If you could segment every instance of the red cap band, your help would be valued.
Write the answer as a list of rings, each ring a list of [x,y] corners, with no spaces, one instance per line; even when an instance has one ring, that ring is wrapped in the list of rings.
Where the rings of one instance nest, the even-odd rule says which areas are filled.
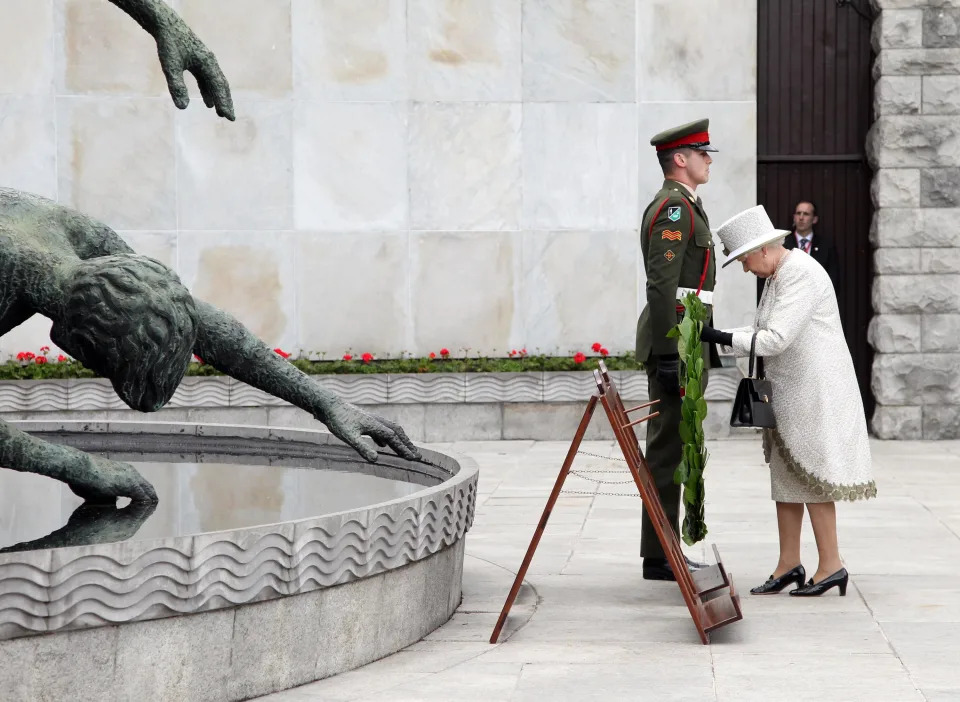
[[[658,145],[656,148],[657,152],[665,150],[677,148],[690,144],[705,143],[709,143],[709,134],[705,130],[704,132],[694,133],[673,141]]]

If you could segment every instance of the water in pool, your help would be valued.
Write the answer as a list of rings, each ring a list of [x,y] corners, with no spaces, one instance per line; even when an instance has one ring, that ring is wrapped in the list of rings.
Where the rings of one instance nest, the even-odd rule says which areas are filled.
[[[118,509],[88,507],[63,484],[45,477],[0,469],[0,549],[24,550],[135,539],[163,538],[284,522],[354,509],[407,496],[439,480],[386,465],[371,466],[355,460],[329,460],[285,459],[281,462],[301,465],[265,465],[275,459],[204,454],[166,455],[102,453],[131,463],[155,486],[160,500],[155,509],[124,505],[122,500]]]

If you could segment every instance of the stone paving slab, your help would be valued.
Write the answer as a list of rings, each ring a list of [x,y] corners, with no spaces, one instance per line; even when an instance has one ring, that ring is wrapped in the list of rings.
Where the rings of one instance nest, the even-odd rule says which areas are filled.
[[[709,544],[716,542],[742,596],[745,620],[715,632],[709,646],[701,645],[676,585],[642,581],[639,556],[640,500],[634,497],[564,495],[557,505],[499,644],[486,643],[569,445],[561,442],[466,442],[432,446],[475,458],[481,468],[475,524],[466,541],[463,602],[451,621],[412,647],[358,670],[265,698],[271,702],[480,700],[484,702],[542,700],[673,700],[747,702],[784,698],[876,702],[957,702],[960,690],[960,442],[871,442],[880,497],[870,502],[838,505],[841,551],[852,577],[846,598],[833,591],[820,598],[751,597],[747,590],[768,576],[777,558],[776,519],[758,437],[712,442],[707,478],[707,541],[686,550],[693,559],[713,560]],[[817,556],[809,521],[804,524],[802,558],[809,572],[816,570]],[[581,451],[614,457],[618,451],[612,442],[586,442]],[[622,466],[619,462],[580,455],[575,468]],[[579,490],[588,483],[570,480]]]

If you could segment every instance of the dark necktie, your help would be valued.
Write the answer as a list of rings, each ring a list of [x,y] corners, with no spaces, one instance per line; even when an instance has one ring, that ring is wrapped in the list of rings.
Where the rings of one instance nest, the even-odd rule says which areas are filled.
[[[805,252],[809,253],[809,243],[810,243],[809,239],[805,238],[803,238],[800,242],[800,246]]]

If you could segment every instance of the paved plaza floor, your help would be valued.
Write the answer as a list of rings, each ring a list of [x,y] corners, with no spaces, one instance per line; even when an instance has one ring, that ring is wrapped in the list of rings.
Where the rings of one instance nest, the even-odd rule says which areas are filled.
[[[499,644],[487,642],[569,445],[559,442],[463,442],[430,447],[473,458],[481,466],[476,520],[467,538],[462,605],[450,621],[423,641],[360,669],[262,699],[277,702],[369,700],[404,701],[706,700],[747,702],[752,700],[885,701],[960,701],[960,442],[871,442],[879,496],[873,501],[838,504],[841,552],[852,579],[845,598],[834,589],[820,598],[800,599],[786,595],[750,596],[749,589],[765,580],[777,562],[777,522],[758,437],[711,442],[706,482],[707,541],[687,550],[692,558],[712,562],[711,543],[716,543],[741,595],[744,619],[714,633],[710,645],[702,646],[675,583],[642,581],[639,554],[641,503],[638,497],[570,493],[559,500]],[[809,521],[805,518],[802,562],[812,575],[818,558]],[[621,467],[615,462],[581,455],[574,467],[596,470]],[[612,442],[590,442],[580,450],[603,456],[620,455]],[[592,492],[599,486],[573,476],[566,483],[570,490]],[[625,474],[588,474],[616,482],[629,477]],[[601,485],[606,492],[629,491],[628,485]]]

